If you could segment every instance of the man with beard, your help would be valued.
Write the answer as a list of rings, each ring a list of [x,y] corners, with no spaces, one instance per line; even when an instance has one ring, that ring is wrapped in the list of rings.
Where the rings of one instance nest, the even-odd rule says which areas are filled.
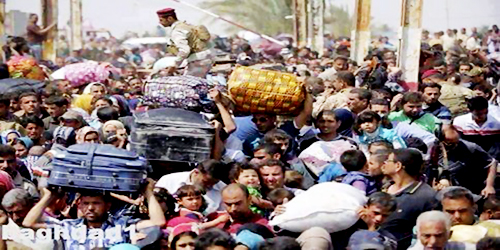
[[[399,111],[395,112],[391,112],[387,118],[392,122],[403,122],[417,125],[428,132],[433,133],[436,129],[436,124],[440,122],[434,115],[427,113],[423,112],[422,106],[424,102],[424,99],[420,93],[416,92],[408,92],[403,95],[401,102],[403,109]]]
[[[441,87],[439,84],[431,82],[432,83],[427,83],[421,84],[420,89],[420,93],[421,91],[424,100],[423,109],[424,113],[429,113],[440,119],[444,124],[450,124],[452,116],[450,110],[439,101],[439,97],[441,96]]]

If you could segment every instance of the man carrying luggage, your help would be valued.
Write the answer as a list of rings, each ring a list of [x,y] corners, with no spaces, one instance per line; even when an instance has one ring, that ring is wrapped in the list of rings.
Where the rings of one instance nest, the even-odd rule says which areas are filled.
[[[29,212],[26,216],[23,222],[23,226],[36,229],[45,228],[53,228],[55,233],[59,235],[62,239],[66,249],[81,249],[108,248],[117,244],[130,242],[130,238],[134,236],[136,232],[149,228],[162,227],[167,223],[161,207],[154,195],[154,184],[150,179],[146,189],[145,187],[144,195],[148,205],[148,212],[149,220],[144,220],[140,221],[134,220],[127,216],[114,217],[108,214],[111,206],[111,196],[97,191],[89,191],[82,193],[78,201],[78,209],[84,216],[78,219],[67,219],[55,222],[44,218],[44,210],[57,195],[46,188],[42,198]]]
[[[194,26],[178,20],[174,9],[168,8],[157,11],[160,24],[165,27],[170,27],[169,37],[170,41],[169,52],[176,56],[175,65],[167,68],[167,74],[172,75],[182,63],[185,60],[187,60],[187,67],[183,75],[190,75],[204,78],[212,66],[212,57],[210,49],[208,47],[208,42],[210,39],[210,34],[204,26]]]
[[[207,160],[198,164],[196,168],[191,171],[168,174],[160,178],[156,185],[158,187],[166,189],[169,193],[174,194],[182,186],[187,184],[190,185],[195,185],[203,188],[205,192],[204,198],[207,203],[207,207],[204,212],[208,214],[214,212],[224,210],[221,193],[222,189],[227,185],[220,181],[223,178],[228,176],[228,172],[224,165],[220,162],[215,160]]]

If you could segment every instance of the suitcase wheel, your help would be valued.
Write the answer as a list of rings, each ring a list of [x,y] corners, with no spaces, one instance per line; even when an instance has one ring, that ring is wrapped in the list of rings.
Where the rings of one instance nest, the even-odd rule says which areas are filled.
[[[118,175],[117,173],[113,173],[112,175],[115,179],[116,177],[117,179]]]
[[[119,188],[118,184],[114,184],[113,187],[114,189],[118,189]]]
[[[74,185],[74,181],[69,181],[68,184],[70,185]]]
[[[75,173],[74,172],[74,170],[73,169],[69,169],[68,173],[69,172],[71,174]]]

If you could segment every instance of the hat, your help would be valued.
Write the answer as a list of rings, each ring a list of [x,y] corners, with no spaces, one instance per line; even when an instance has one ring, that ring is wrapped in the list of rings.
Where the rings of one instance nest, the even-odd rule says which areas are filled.
[[[468,76],[473,77],[481,75],[483,72],[482,68],[478,67],[473,67],[467,74]]]
[[[60,120],[76,120],[80,121],[82,118],[81,114],[77,113],[79,112],[71,111],[72,110],[65,112],[60,118]]]
[[[384,236],[377,232],[373,231],[363,230],[359,230],[352,235],[349,240],[348,248],[352,250],[362,250],[369,249],[380,250],[384,250],[386,245],[386,240]]]
[[[421,78],[424,79],[435,75],[440,74],[440,72],[436,70],[432,69],[430,70],[428,70],[423,73]]]
[[[175,14],[175,9],[171,8],[164,8],[166,9],[159,10],[157,11],[157,15],[161,17],[169,16]]]

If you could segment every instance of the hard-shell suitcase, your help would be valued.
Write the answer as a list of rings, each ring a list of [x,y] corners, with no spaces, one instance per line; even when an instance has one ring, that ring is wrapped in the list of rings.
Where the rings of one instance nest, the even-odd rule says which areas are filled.
[[[64,151],[55,155],[53,162],[53,166],[48,181],[48,185],[89,189],[120,191],[132,192],[138,191],[142,183],[146,178],[148,170],[146,160],[135,153],[109,145],[95,144],[86,143],[73,145],[69,147]]]
[[[201,114],[194,112],[181,109],[169,108],[151,110],[134,114],[135,119],[130,138],[131,149],[140,155],[145,157],[149,160],[171,161],[195,163],[210,158],[212,140],[214,135],[215,130],[204,118]]]

